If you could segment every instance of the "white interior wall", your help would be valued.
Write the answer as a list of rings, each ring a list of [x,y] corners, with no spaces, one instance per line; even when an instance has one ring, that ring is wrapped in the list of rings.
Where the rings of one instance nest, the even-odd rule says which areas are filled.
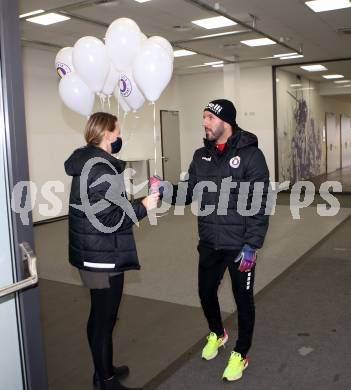
[[[202,125],[203,110],[209,101],[214,99],[223,98],[223,75],[222,71],[215,71],[197,74],[183,75],[178,77],[178,95],[180,111],[180,123],[181,145],[182,171],[187,171],[195,150],[203,146],[204,131]]]
[[[273,103],[273,92],[272,67],[264,66],[266,67],[258,67],[242,68],[240,74],[241,81],[240,86],[240,104],[241,114],[238,120],[238,124],[244,129],[253,133],[258,137],[258,143],[265,156],[270,173],[271,182],[275,180],[275,164],[274,141],[274,126]]]
[[[238,110],[237,121],[240,127],[257,135],[259,142],[259,146],[265,154],[271,177],[271,181],[275,179],[274,164],[274,135],[272,67],[265,67],[245,68],[241,66],[240,71],[236,69],[226,71],[220,70],[212,72],[179,76],[179,97],[180,107],[181,137],[182,171],[187,170],[195,150],[203,145],[204,132],[202,126],[202,115],[203,109],[210,100],[221,98],[233,99]],[[238,91],[232,92],[228,85],[238,85]],[[234,80],[237,76],[241,80]]]

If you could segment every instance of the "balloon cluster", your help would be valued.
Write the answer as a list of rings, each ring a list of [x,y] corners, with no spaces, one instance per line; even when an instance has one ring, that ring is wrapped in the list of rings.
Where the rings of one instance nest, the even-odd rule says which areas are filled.
[[[110,24],[106,32],[105,43],[95,37],[87,36],[80,38],[73,47],[65,47],[58,52],[55,61],[56,70],[61,78],[59,85],[59,95],[67,107],[82,115],[89,116],[92,112],[96,93],[101,99],[109,98],[114,95],[124,111],[137,110],[144,104],[145,98],[149,101],[154,103],[160,96],[172,77],[174,56],[171,44],[164,37],[155,36],[148,38],[143,34],[137,24],[129,18],[119,18]]]

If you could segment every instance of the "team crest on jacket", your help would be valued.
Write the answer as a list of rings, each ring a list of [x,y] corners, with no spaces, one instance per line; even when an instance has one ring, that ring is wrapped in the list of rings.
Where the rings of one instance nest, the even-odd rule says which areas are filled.
[[[236,156],[232,158],[229,163],[232,168],[238,168],[240,166],[240,162],[241,160],[239,156]]]

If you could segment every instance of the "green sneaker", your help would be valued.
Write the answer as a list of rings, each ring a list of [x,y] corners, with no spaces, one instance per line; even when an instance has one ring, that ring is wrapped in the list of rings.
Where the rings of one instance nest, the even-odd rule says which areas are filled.
[[[219,348],[223,346],[224,347],[226,342],[228,341],[228,335],[226,330],[224,328],[224,334],[222,337],[218,337],[215,333],[211,332],[207,338],[207,343],[203,349],[202,352],[202,358],[206,360],[210,360],[215,358],[218,354],[218,352]]]
[[[247,368],[248,364],[248,358],[243,358],[240,353],[233,351],[230,356],[227,366],[223,374],[222,379],[228,381],[233,381],[237,380],[241,378],[244,370]]]

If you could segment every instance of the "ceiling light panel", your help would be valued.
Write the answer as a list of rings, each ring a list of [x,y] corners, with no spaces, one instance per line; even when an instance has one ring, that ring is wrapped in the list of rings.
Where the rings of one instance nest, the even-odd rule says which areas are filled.
[[[305,4],[315,12],[322,12],[336,10],[340,9],[349,8],[351,7],[351,3],[350,0],[314,0],[312,1],[307,1]]]
[[[301,66],[299,67],[307,71],[312,72],[317,72],[329,70],[324,66],[319,64],[317,65],[311,65]]]
[[[272,57],[286,57],[294,55],[296,55],[299,53],[295,52],[294,53],[278,54],[277,54]]]
[[[44,10],[40,9],[38,10],[37,10],[26,13],[19,15],[19,17],[20,19],[31,16],[39,14],[45,12]]]
[[[302,58],[305,56],[303,55],[291,55],[293,56],[280,57],[280,60],[288,60],[293,59]]]
[[[70,17],[69,17],[55,13],[48,13],[48,14],[36,16],[31,18],[27,18],[26,21],[46,26],[49,25],[56,23],[65,21],[70,19]]]
[[[197,54],[198,53],[196,53],[192,51],[182,49],[180,50],[175,50],[174,53],[174,57],[178,57],[189,56]]]
[[[224,61],[215,61],[213,62],[209,62],[203,63],[206,65],[218,65],[223,64]]]
[[[192,21],[192,23],[197,25],[206,29],[211,29],[227,27],[232,26],[237,24],[237,23],[227,18],[222,16],[217,16],[219,17],[214,17],[198,20]]]
[[[323,75],[323,79],[324,78],[329,80],[330,79],[340,79],[345,77],[342,75],[336,74],[332,74],[334,75]]]
[[[212,34],[208,35],[200,36],[196,37],[196,39],[203,39],[217,37],[222,37],[222,36],[238,34],[244,32],[246,32],[246,30],[237,30],[233,31],[230,31],[219,33]]]
[[[270,45],[274,45],[277,43],[272,40],[268,38],[257,38],[259,39],[254,39],[241,41],[241,43],[251,47],[263,46]]]

